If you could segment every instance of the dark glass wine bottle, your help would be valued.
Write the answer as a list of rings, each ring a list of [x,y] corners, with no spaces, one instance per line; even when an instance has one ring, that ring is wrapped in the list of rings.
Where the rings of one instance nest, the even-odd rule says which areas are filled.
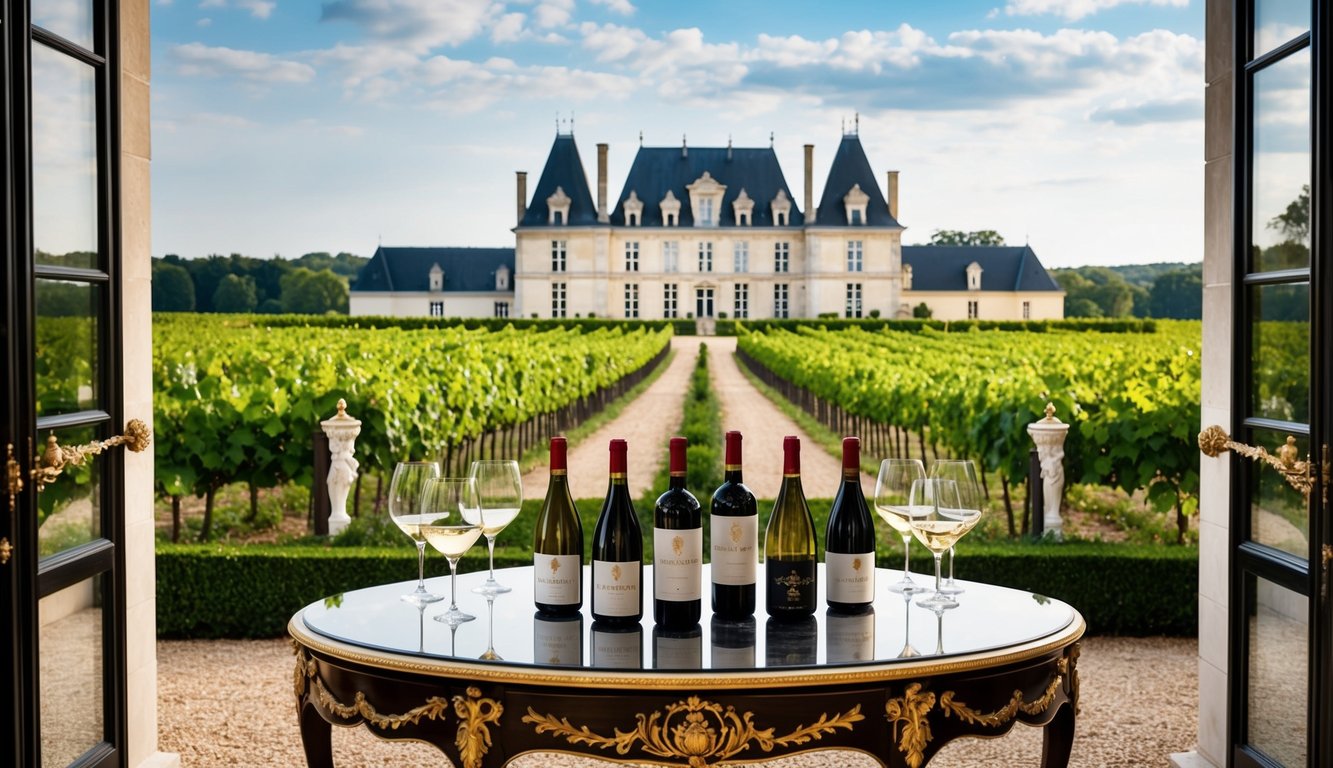
[[[742,480],[742,437],[740,432],[730,431],[725,436],[724,481],[712,495],[710,507],[710,551],[713,613],[724,618],[737,619],[754,615],[757,565],[757,507],[754,495]]]
[[[815,527],[803,491],[800,476],[800,442],[798,437],[788,435],[784,440],[784,459],[783,478],[766,531],[765,556],[766,608],[769,616],[780,619],[801,619],[815,613],[817,591],[817,549]]]
[[[572,616],[580,613],[583,599],[582,566],[584,543],[582,523],[570,492],[567,474],[567,445],[565,437],[555,436],[550,441],[550,478],[546,495],[534,529],[534,600],[536,608],[545,615]]]
[[[809,614],[790,619],[769,618],[766,624],[765,645],[765,667],[802,666],[812,666],[817,663],[818,621]]]
[[[711,654],[710,669],[746,669],[755,667],[756,625],[753,615],[737,619],[727,619],[715,615],[710,624]]]
[[[654,627],[652,660],[654,669],[683,670],[697,670],[702,668],[702,630],[699,624],[683,628],[674,629],[659,625]]]
[[[641,624],[609,624],[595,620],[590,627],[590,666],[597,668],[620,669],[641,669],[643,665],[643,636]]]
[[[592,546],[592,579],[591,610],[594,621],[609,625],[637,624],[642,619],[642,565],[643,543],[640,525],[633,506],[627,483],[627,442],[622,439],[612,439],[610,443],[610,474],[607,495],[595,528]]]
[[[843,478],[833,502],[827,523],[825,542],[825,561],[826,597],[830,611],[846,613],[863,613],[869,609],[874,599],[875,540],[873,522],[860,485],[860,447],[858,437],[845,437],[842,444],[842,458]]]
[[[665,629],[684,629],[698,624],[701,612],[702,540],[702,515],[700,503],[686,488],[686,438],[672,437],[669,446],[669,487],[657,499],[654,510],[654,621]]]
[[[583,617],[580,612],[570,616],[552,616],[538,610],[533,617],[533,662],[538,665],[569,666],[579,667],[583,665]]]

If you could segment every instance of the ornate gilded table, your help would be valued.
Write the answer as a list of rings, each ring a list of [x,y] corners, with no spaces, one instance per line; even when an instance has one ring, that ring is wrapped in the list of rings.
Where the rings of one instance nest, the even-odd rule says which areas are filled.
[[[461,768],[497,767],[526,752],[566,752],[624,761],[703,768],[819,750],[848,749],[868,753],[887,766],[921,767],[948,741],[963,736],[997,736],[1019,722],[1044,727],[1043,766],[1066,766],[1072,745],[1079,690],[1076,666],[1084,623],[1080,614],[1059,600],[1001,587],[966,582],[959,607],[937,615],[880,588],[873,612],[864,616],[817,615],[804,624],[769,622],[762,610],[749,622],[724,622],[705,616],[702,625],[685,632],[663,632],[652,625],[650,599],[644,623],[627,631],[606,631],[586,617],[552,622],[533,615],[531,567],[499,571],[496,575],[515,590],[489,603],[469,591],[486,573],[459,575],[459,607],[480,617],[454,631],[433,619],[448,601],[419,609],[398,599],[414,587],[410,582],[372,587],[326,598],[303,609],[288,624],[297,658],[294,685],[303,745],[310,768],[332,767],[331,725],[365,725],[381,738],[419,740],[434,744]],[[448,579],[432,579],[429,589],[447,595]],[[900,572],[878,571],[879,584],[895,581]],[[644,594],[651,596],[651,568],[645,568]],[[920,656],[900,658],[905,646]]]

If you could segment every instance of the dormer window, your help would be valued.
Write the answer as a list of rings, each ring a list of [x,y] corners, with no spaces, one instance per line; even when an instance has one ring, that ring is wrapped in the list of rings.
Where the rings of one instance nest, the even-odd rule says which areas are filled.
[[[853,188],[843,197],[847,220],[850,225],[863,225],[866,220],[866,212],[869,196],[860,188],[859,184],[854,184]]]
[[[502,265],[496,270],[495,277],[495,290],[501,292],[506,292],[510,290],[510,271],[507,265]]]
[[[751,226],[754,202],[748,195],[743,187],[733,203],[734,218],[738,226]]]
[[[570,208],[572,200],[564,191],[562,187],[557,186],[556,192],[547,198],[547,202],[549,214],[548,223],[553,226],[567,225],[568,221]]]
[[[771,204],[772,216],[775,226],[788,226],[789,220],[789,216],[792,205],[791,201],[784,189],[779,189]]]
[[[692,210],[695,214],[694,225],[704,227],[716,227],[718,223],[718,213],[721,208],[721,202],[726,190],[726,186],[720,183],[706,170],[697,180],[686,187],[688,191]]]
[[[967,281],[967,289],[970,291],[979,291],[981,288],[982,267],[976,262],[972,262],[966,269]]]
[[[638,198],[636,193],[633,189],[628,198],[624,201],[623,206],[625,218],[625,222],[627,226],[642,226],[642,213],[644,206],[643,202]]]
[[[444,272],[438,263],[435,263],[429,271],[429,290],[432,292],[439,292],[443,290]]]
[[[902,266],[902,288],[904,291],[908,291],[912,290],[913,267],[909,264],[908,264]]]
[[[679,219],[681,203],[672,190],[668,190],[660,204],[664,226],[679,226]]]

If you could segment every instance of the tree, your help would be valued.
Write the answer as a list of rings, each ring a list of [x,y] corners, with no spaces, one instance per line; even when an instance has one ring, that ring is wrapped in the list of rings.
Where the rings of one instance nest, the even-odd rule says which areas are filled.
[[[1308,243],[1310,230],[1310,185],[1306,184],[1296,199],[1289,204],[1284,212],[1274,217],[1267,224],[1267,228],[1279,230],[1289,242]]]
[[[152,295],[151,302],[153,311],[176,312],[193,312],[196,305],[194,283],[187,269],[177,264],[155,260],[152,269]]]
[[[346,313],[348,309],[348,290],[346,282],[330,271],[324,270],[317,272],[304,268],[296,268],[281,278],[281,299],[283,310],[289,313],[305,314]]]
[[[1191,319],[1200,319],[1202,308],[1202,277],[1200,272],[1195,270],[1184,270],[1161,275],[1154,283],[1150,293],[1149,306],[1150,316],[1160,318]]]
[[[930,319],[933,315],[933,311],[924,301],[916,305],[912,310],[912,315],[914,318],[925,319]]]
[[[212,300],[214,311],[229,313],[248,313],[254,311],[258,303],[255,281],[252,277],[227,274],[219,283],[213,295]]]
[[[1132,316],[1135,303],[1135,290],[1118,273],[1103,267],[1085,267],[1073,270],[1056,270],[1051,274],[1066,292],[1066,314],[1070,316],[1095,316],[1116,318]],[[1074,314],[1074,311],[1085,313],[1089,310],[1079,299],[1085,300],[1096,306],[1100,314]]]
[[[1065,317],[1096,318],[1104,317],[1100,308],[1096,303],[1085,297],[1071,297],[1067,294],[1065,305]]]
[[[954,230],[936,230],[931,236],[930,245],[949,246],[1001,246],[1006,245],[1003,237],[993,230],[968,231]]]

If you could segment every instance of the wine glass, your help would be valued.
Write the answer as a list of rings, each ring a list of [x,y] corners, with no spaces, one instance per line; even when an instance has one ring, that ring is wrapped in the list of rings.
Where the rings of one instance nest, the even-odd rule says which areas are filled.
[[[501,656],[495,651],[494,644],[494,602],[497,596],[494,594],[484,594],[487,602],[488,620],[488,640],[486,649],[478,659],[492,661],[503,660]],[[479,591],[474,588],[474,592]]]
[[[924,467],[919,459],[890,459],[882,461],[876,483],[874,502],[877,514],[901,536],[904,549],[903,579],[888,586],[889,591],[909,595],[924,589],[911,578],[909,569],[912,532],[910,521],[911,515],[909,495],[914,482],[926,478]]]
[[[940,592],[942,559],[943,553],[980,521],[980,509],[969,509],[962,507],[956,481],[936,478],[914,481],[910,495],[910,504],[912,508],[911,525],[914,536],[933,553],[935,564],[935,593],[917,604],[932,610],[941,610],[956,607],[958,602],[947,594]]]
[[[972,460],[946,459],[936,459],[931,468],[930,477],[953,480],[957,484],[962,508],[980,510],[984,508],[984,503],[976,465]],[[946,594],[961,594],[966,590],[954,581],[953,569],[955,556],[955,550],[952,546],[949,551],[948,577],[939,590]]]
[[[431,521],[421,515],[421,497],[426,481],[440,476],[439,464],[429,461],[407,461],[396,463],[390,486],[388,505],[390,517],[401,530],[412,538],[416,544],[419,556],[418,583],[415,591],[407,595],[403,595],[401,599],[415,605],[422,606],[442,600],[442,596],[428,593],[424,585],[424,560],[426,541],[421,532],[422,525]]]
[[[432,478],[427,481],[422,494],[421,515],[430,517],[430,523],[422,525],[421,531],[426,540],[448,560],[451,570],[451,604],[448,611],[434,617],[438,621],[454,626],[475,619],[472,615],[459,610],[456,603],[456,570],[459,559],[480,538],[483,528],[483,514],[477,499],[475,484],[470,478]]]
[[[521,509],[522,499],[522,483],[518,462],[511,460],[481,460],[472,462],[470,476],[475,482],[480,504],[485,513],[485,523],[483,533],[487,540],[489,555],[489,575],[487,581],[471,590],[476,593],[492,596],[509,592],[511,588],[498,583],[494,577],[494,548],[496,536],[515,519]]]

